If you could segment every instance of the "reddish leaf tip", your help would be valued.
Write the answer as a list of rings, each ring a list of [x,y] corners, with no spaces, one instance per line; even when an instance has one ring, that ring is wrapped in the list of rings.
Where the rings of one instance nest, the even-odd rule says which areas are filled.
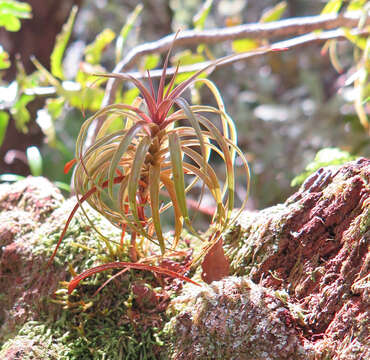
[[[65,164],[64,169],[64,174],[66,174],[70,171],[73,166],[77,161],[76,159],[73,159],[69,161]]]

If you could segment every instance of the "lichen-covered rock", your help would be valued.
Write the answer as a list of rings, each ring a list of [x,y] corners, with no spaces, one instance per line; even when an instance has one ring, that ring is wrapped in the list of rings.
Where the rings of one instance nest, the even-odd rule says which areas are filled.
[[[261,287],[245,277],[229,277],[200,289],[193,287],[180,297],[173,301],[171,306],[175,308],[175,315],[167,326],[169,341],[168,352],[163,356],[172,359],[184,360],[207,359],[219,359],[252,360],[258,359],[271,360],[290,359],[305,360],[314,359],[313,346],[302,335],[302,330],[298,328],[296,322],[286,304],[275,295],[274,291]]]

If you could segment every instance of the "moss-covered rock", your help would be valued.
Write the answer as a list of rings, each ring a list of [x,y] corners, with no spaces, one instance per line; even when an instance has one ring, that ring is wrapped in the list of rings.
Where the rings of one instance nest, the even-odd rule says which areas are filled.
[[[147,272],[130,270],[113,280],[95,297],[95,292],[113,273],[107,272],[85,279],[71,295],[67,294],[66,284],[74,274],[109,261],[129,261],[129,239],[120,247],[120,232],[87,206],[86,211],[91,221],[87,222],[79,211],[72,221],[52,266],[45,266],[53,251],[66,220],[75,203],[73,199],[65,200],[54,186],[43,178],[32,178],[10,185],[0,185],[0,331],[1,359],[96,359],[305,359],[364,360],[370,357],[368,341],[369,294],[368,290],[370,223],[370,160],[361,159],[340,167],[322,168],[305,181],[300,189],[284,203],[258,212],[244,212],[235,225],[224,234],[224,249],[230,260],[231,276],[200,288],[187,284],[181,291],[181,282],[159,277]],[[167,258],[163,264],[175,270],[179,263]],[[106,236],[105,241],[92,229],[92,224]],[[201,282],[198,270],[193,278]],[[199,246],[197,242],[190,242],[190,246]]]
[[[109,241],[103,240],[91,227],[79,211],[71,223],[62,244],[51,266],[47,267],[47,263],[54,250],[67,218],[76,203],[75,199],[65,200],[57,188],[45,179],[31,177],[11,185],[0,185],[0,326],[0,343],[3,347],[0,353],[0,359],[53,359],[156,359],[161,342],[160,332],[166,318],[163,309],[157,311],[164,304],[148,304],[140,302],[142,307],[138,310],[136,295],[141,283],[156,283],[152,274],[131,271],[112,282],[97,296],[93,297],[94,293],[104,281],[108,279],[109,273],[99,274],[84,281],[72,295],[68,296],[65,282],[71,279],[72,274],[81,272],[95,265],[114,260],[128,261],[128,241],[124,238],[124,248],[120,247],[120,231],[86,205],[86,212],[93,225],[103,233]],[[160,296],[163,289],[158,289],[156,295]]]

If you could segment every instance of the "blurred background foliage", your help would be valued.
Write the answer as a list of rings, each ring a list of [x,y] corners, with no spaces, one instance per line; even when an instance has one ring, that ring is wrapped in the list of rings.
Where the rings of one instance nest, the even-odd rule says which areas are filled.
[[[105,83],[86,73],[112,71],[116,63],[135,45],[156,40],[179,29],[216,28],[259,21],[262,15],[267,22],[271,13],[266,12],[273,7],[275,16],[285,18],[320,14],[326,3],[318,0],[306,1],[302,0],[280,1],[224,0],[205,1],[202,12],[199,0],[145,0],[139,5],[134,0],[67,0],[60,2],[41,0],[31,0],[26,3],[11,1],[0,1],[0,66],[1,70],[0,103],[0,171],[3,180],[11,180],[13,175],[42,174],[67,190],[71,175],[62,173],[64,164],[73,158],[75,141],[84,118],[98,109],[103,98]],[[250,209],[259,209],[284,201],[295,189],[291,187],[291,181],[313,161],[317,152],[325,148],[339,148],[333,152],[321,153],[318,163],[326,163],[322,156],[329,153],[337,161],[336,153],[344,161],[357,156],[370,157],[370,136],[362,125],[355,108],[356,90],[348,78],[356,72],[356,60],[360,55],[349,40],[335,44],[340,64],[333,64],[328,54],[320,54],[323,45],[309,45],[285,52],[273,53],[216,70],[210,77],[221,90],[227,110],[236,123],[240,148],[247,154],[252,173],[252,184],[249,205]],[[174,65],[178,59],[183,65],[205,60],[211,56],[218,57],[249,45],[245,42],[224,42],[210,47],[177,48],[172,59]],[[143,58],[138,65],[138,71],[160,67],[164,58],[152,54]],[[117,94],[117,101],[131,102],[137,94],[136,90],[123,86]],[[197,88],[191,95],[193,100],[208,104],[209,94]],[[6,4],[13,6],[12,25],[4,24],[2,13]],[[241,199],[247,192],[240,184],[237,193]],[[369,106],[365,98],[362,104],[363,111],[369,113]],[[340,1],[330,1],[331,5],[344,4]],[[367,1],[357,1],[362,7]]]

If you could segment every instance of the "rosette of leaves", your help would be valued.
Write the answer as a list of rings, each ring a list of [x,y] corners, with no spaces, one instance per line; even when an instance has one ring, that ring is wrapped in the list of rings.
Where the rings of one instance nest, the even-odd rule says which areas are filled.
[[[210,66],[197,72],[175,87],[175,80],[178,68],[169,83],[165,85],[166,73],[169,57],[168,53],[156,92],[148,71],[148,87],[135,78],[127,74],[118,74],[100,75],[106,77],[114,77],[124,81],[129,81],[138,88],[141,94],[131,105],[120,103],[109,105],[103,108],[83,123],[77,141],[74,180],[75,192],[81,196],[65,227],[79,206],[86,201],[114,225],[131,234],[131,245],[134,249],[137,239],[146,239],[158,245],[161,257],[176,249],[180,241],[183,227],[200,239],[204,240],[203,255],[217,242],[223,230],[232,224],[244,207],[246,198],[239,211],[234,212],[235,180],[235,158],[240,159],[245,171],[247,185],[249,189],[249,171],[247,162],[242,152],[237,146],[237,137],[234,123],[225,110],[221,95],[214,84],[206,78],[199,78],[200,74],[212,66]],[[200,233],[195,229],[189,211],[188,200],[189,192],[198,185],[198,208],[204,194],[208,193],[214,201],[213,212],[210,223],[211,235],[204,239]],[[189,105],[182,95],[194,83],[201,83],[209,89],[214,97],[216,106],[200,105]],[[163,232],[162,215],[171,208],[173,209],[174,221],[174,235],[170,244]],[[86,146],[89,127],[100,117],[104,117],[104,121],[92,145]],[[225,171],[224,181],[219,180],[217,173],[210,163],[211,156],[217,156],[223,163]],[[106,269],[131,267],[126,263],[117,262],[103,265],[95,271],[100,271]],[[83,278],[92,274],[94,269],[75,279],[75,285]],[[112,123],[121,120],[121,128],[112,130]],[[139,259],[134,250],[131,257],[134,263]],[[65,232],[64,231],[55,250],[54,255]],[[105,240],[109,247],[109,239]]]

